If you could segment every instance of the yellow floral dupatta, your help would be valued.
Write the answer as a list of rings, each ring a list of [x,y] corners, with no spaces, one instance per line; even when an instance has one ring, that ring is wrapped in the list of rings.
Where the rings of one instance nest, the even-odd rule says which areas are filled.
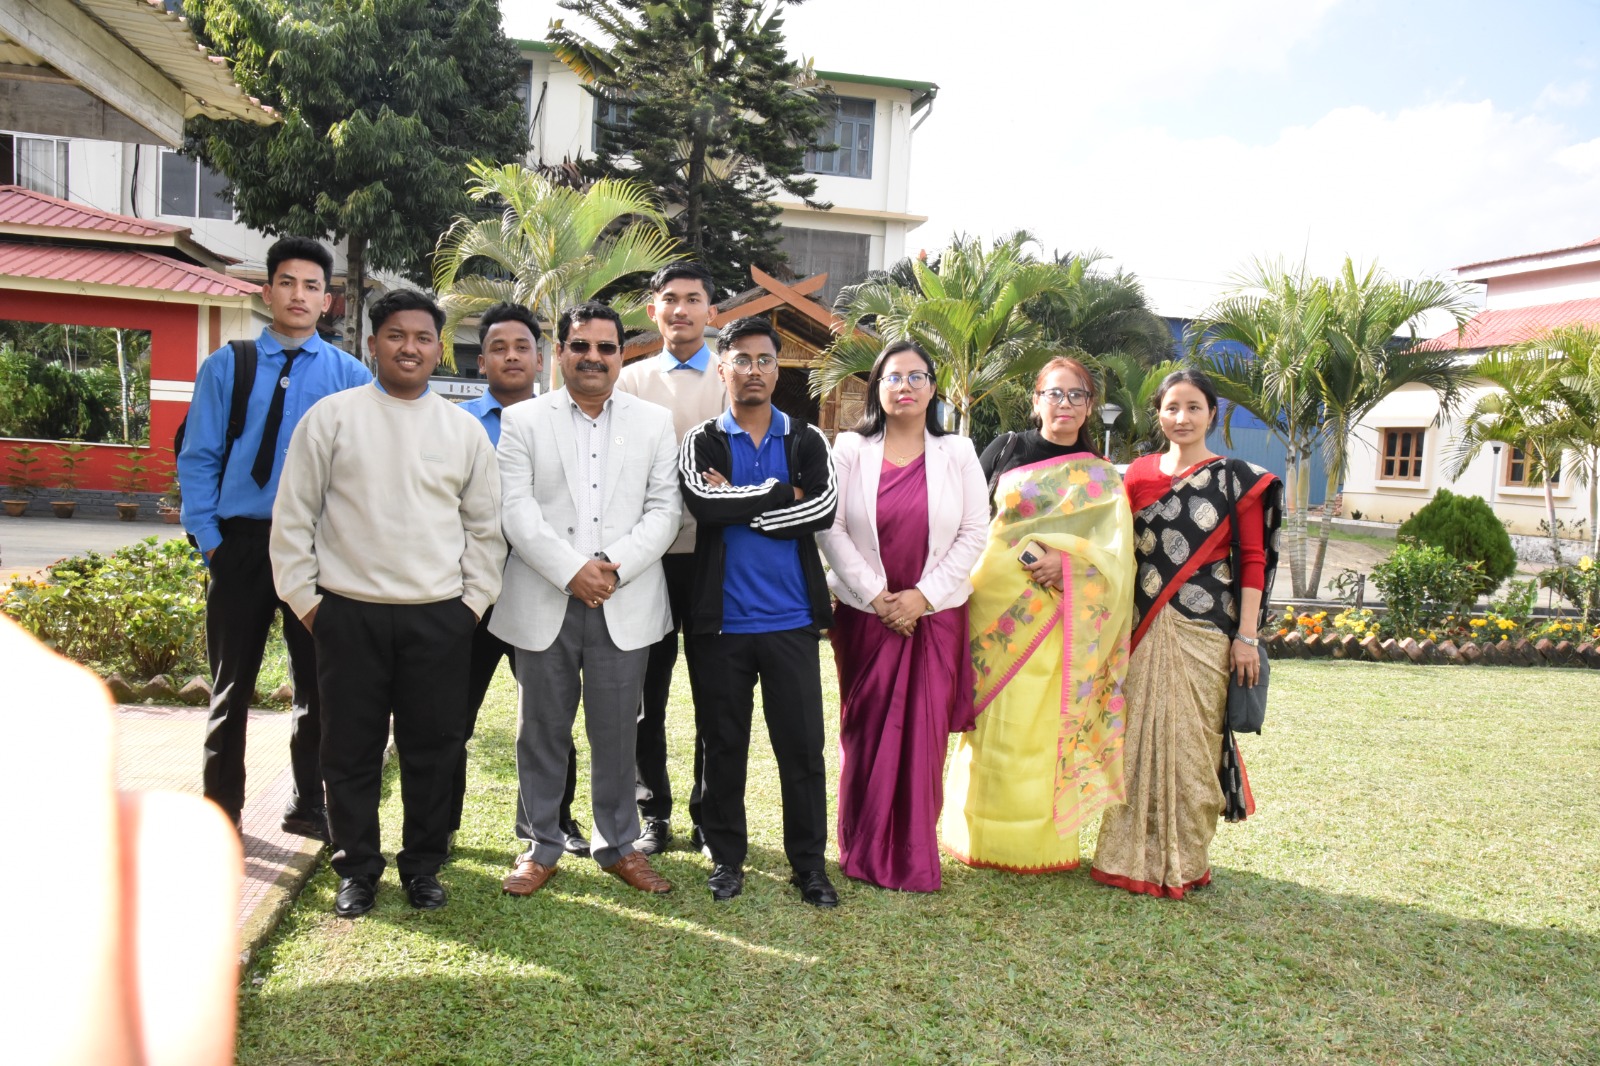
[[[980,713],[1004,689],[1008,699],[1059,707],[1053,810],[1057,833],[1065,837],[1108,806],[1124,801],[1122,746],[1125,723],[1123,687],[1127,667],[1132,614],[1134,563],[1131,515],[1120,476],[1110,463],[1086,453],[1015,468],[1002,475],[996,486],[997,509],[986,546],[972,577],[975,591],[969,602],[970,645],[977,677],[976,705]],[[1018,563],[1018,555],[1032,539],[1065,553],[1062,591],[1040,589]],[[1061,691],[1044,691],[1049,686],[1018,672],[1034,654],[1061,655]],[[1019,692],[1016,687],[1031,684],[1039,691]]]

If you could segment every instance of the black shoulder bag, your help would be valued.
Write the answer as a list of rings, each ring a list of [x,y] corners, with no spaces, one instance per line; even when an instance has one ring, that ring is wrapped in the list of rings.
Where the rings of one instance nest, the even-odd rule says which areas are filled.
[[[1260,673],[1256,684],[1248,687],[1239,683],[1230,663],[1229,685],[1226,715],[1228,728],[1235,733],[1261,733],[1265,715],[1269,675],[1269,660],[1264,640],[1255,647],[1260,659]],[[1230,566],[1236,611],[1242,621],[1242,553],[1240,540],[1237,493],[1231,458],[1223,463],[1223,475],[1230,502],[1230,527],[1231,537]]]
[[[998,509],[995,493],[999,478],[1006,468],[1006,464],[1015,450],[1019,435],[1014,431],[1009,431],[1005,442],[998,457],[988,484],[989,506],[991,520],[996,516]]]

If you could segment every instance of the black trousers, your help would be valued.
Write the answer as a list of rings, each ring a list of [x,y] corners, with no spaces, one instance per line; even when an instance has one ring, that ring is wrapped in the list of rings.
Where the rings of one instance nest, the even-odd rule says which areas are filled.
[[[327,792],[333,868],[343,877],[381,874],[385,863],[380,847],[379,816],[383,752],[389,735],[391,714],[399,763],[403,810],[402,847],[395,860],[402,880],[436,872],[447,858],[452,780],[463,752],[471,641],[477,618],[459,598],[424,604],[375,604],[324,592],[314,622],[324,714],[322,765]]]
[[[698,635],[688,637],[702,682],[696,701],[696,718],[704,752],[700,826],[715,863],[743,864],[748,848],[745,791],[755,687],[759,679],[765,720],[780,774],[785,854],[796,873],[823,869],[826,840],[826,789],[818,635],[807,628],[769,633]]]
[[[481,705],[502,657],[509,662],[512,675],[516,676],[515,651],[513,646],[489,632],[488,626],[493,614],[492,605],[478,623],[472,638],[468,705],[463,743],[472,739]],[[463,745],[462,757],[453,778],[451,830],[459,830],[466,788],[467,752]],[[572,821],[572,804],[575,797],[577,757],[575,744],[569,747],[565,783],[560,815],[562,822]]]
[[[652,819],[670,819],[673,806],[673,797],[668,772],[668,746],[666,732],[666,714],[673,676],[679,652],[679,629],[688,614],[694,557],[692,553],[666,554],[662,560],[673,624],[672,630],[650,647],[639,716],[636,749],[636,794],[641,817]],[[703,752],[697,730],[694,745],[693,784],[689,801],[689,813],[692,824],[699,825],[701,804],[700,783],[703,767]],[[696,661],[690,644],[685,649],[692,700],[699,705]]]
[[[274,589],[269,554],[270,521],[233,518],[220,521],[224,541],[212,554],[206,605],[207,654],[214,682],[202,766],[203,794],[237,822],[244,804],[246,724],[274,612],[281,613],[293,689],[290,743],[294,810],[309,810],[323,806],[323,793],[319,760],[321,721],[315,647],[310,635]]]

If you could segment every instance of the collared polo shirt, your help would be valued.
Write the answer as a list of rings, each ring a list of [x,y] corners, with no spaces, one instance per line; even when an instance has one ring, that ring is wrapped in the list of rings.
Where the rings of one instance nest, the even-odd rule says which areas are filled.
[[[744,526],[728,526],[723,532],[725,554],[722,632],[746,634],[784,631],[809,627],[813,621],[797,540],[778,540]],[[785,445],[790,429],[789,417],[774,407],[771,426],[758,447],[727,411],[718,417],[718,424],[728,435],[732,459],[729,480],[732,485],[758,485],[774,480],[787,484],[790,479]]]

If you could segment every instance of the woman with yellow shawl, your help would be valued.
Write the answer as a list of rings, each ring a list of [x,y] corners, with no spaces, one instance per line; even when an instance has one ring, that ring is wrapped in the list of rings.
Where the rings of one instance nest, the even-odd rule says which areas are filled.
[[[1048,363],[1036,378],[1033,403],[1039,429],[997,437],[980,460],[991,482],[996,511],[973,580],[969,611],[970,645],[977,677],[977,727],[962,736],[950,761],[941,831],[945,850],[966,864],[1032,874],[1071,869],[1079,862],[1079,829],[1090,818],[1123,799],[1122,740],[1124,724],[1122,687],[1127,664],[1133,590],[1131,515],[1117,470],[1093,452],[1085,426],[1094,397],[1092,378],[1078,361],[1062,357]]]

